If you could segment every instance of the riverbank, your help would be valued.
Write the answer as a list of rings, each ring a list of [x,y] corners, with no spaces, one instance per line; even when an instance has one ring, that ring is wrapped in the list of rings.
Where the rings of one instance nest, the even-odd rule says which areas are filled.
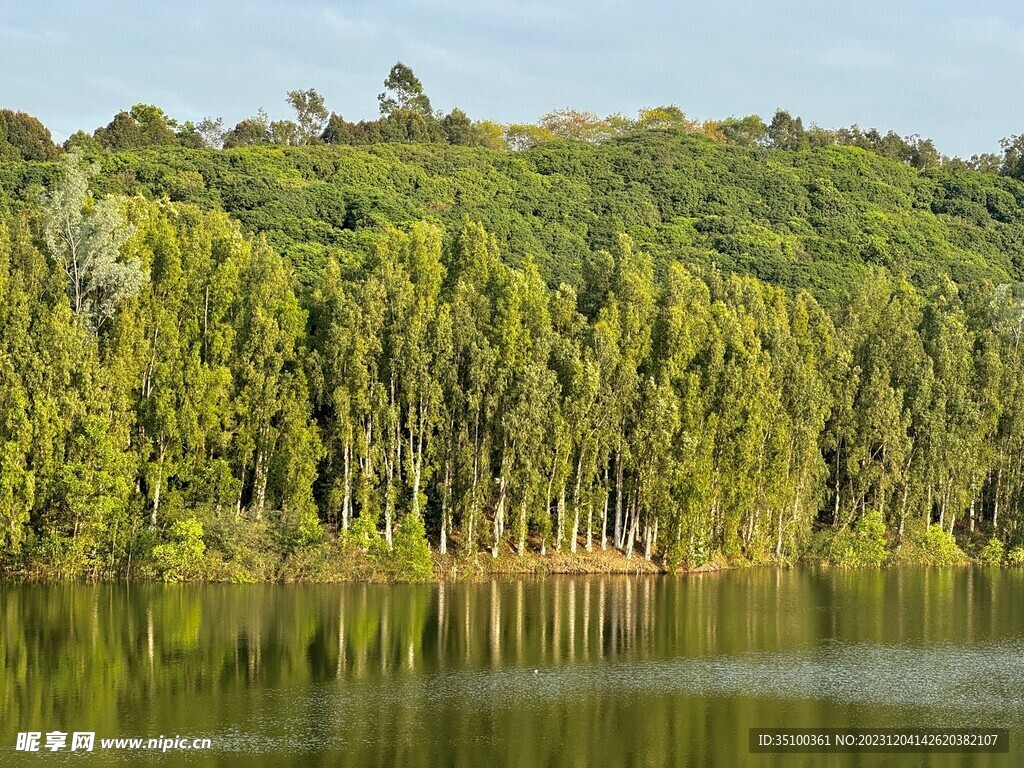
[[[351,532],[340,535],[322,530],[315,540],[282,542],[265,525],[246,528],[247,536],[229,535],[214,526],[175,524],[169,541],[154,544],[145,551],[132,552],[125,565],[82,572],[63,559],[45,559],[28,553],[20,563],[2,562],[0,578],[39,582],[76,581],[136,581],[214,583],[341,583],[440,582],[485,580],[498,576],[531,576],[590,574],[650,575],[715,571],[759,565],[786,566],[802,563],[842,569],[873,568],[907,565],[936,566],[959,565],[1024,565],[1024,548],[1005,548],[1000,541],[979,533],[965,537],[962,549],[952,535],[936,526],[908,536],[900,543],[887,540],[882,526],[858,525],[851,531],[818,530],[805,556],[797,560],[765,556],[755,562],[741,557],[727,558],[718,553],[702,564],[667,565],[657,551],[650,560],[634,549],[631,558],[612,546],[602,549],[596,541],[589,552],[582,540],[575,551],[540,551],[540,541],[530,541],[523,556],[505,542],[496,558],[487,547],[470,554],[455,540],[445,555],[429,544],[421,529],[398,529],[389,549],[381,536]]]
[[[426,581],[472,581],[498,576],[523,575],[538,576],[562,574],[597,574],[652,575],[670,573],[663,565],[636,553],[628,558],[616,549],[595,547],[593,551],[578,549],[576,553],[552,552],[543,555],[532,551],[520,556],[510,550],[494,557],[488,549],[475,553],[441,554],[431,551],[429,571],[416,574],[370,552],[333,541],[331,546],[323,548],[313,558],[295,557],[285,560],[275,580],[287,582],[306,582],[321,583],[357,581],[382,582],[415,580]],[[722,562],[715,570],[726,566]]]

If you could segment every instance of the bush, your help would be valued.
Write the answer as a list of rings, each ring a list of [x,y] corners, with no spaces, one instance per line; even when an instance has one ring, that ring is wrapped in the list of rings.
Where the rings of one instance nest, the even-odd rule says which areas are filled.
[[[1011,549],[1007,557],[1007,561],[1010,565],[1019,566],[1024,565],[1024,547],[1018,547]]]
[[[353,520],[347,533],[342,535],[344,543],[356,546],[364,552],[372,556],[379,554],[384,545],[377,528],[377,517],[367,513],[360,515]]]
[[[980,562],[989,564],[998,565],[1002,563],[1004,554],[1004,548],[1002,542],[996,538],[991,538],[978,554],[978,558]]]
[[[154,547],[151,554],[157,574],[165,581],[175,582],[199,578],[202,574],[205,549],[202,524],[192,517],[177,521],[172,525],[170,533],[172,540]]]
[[[871,511],[862,516],[854,526],[852,530],[846,529],[834,533],[830,530],[822,531],[815,535],[810,549],[820,558],[834,565],[846,568],[869,567],[879,567],[887,556],[885,536],[886,530],[884,519],[879,511]]]
[[[408,513],[402,519],[395,532],[393,553],[391,553],[390,562],[393,574],[398,580],[421,581],[429,579],[433,572],[433,564],[422,517],[418,514]]]
[[[882,514],[878,511],[872,511],[862,516],[855,525],[852,548],[858,565],[876,567],[882,563],[886,555],[885,537],[886,529]]]
[[[953,536],[938,525],[930,525],[925,533],[912,537],[903,551],[903,559],[907,562],[928,565],[944,565],[963,564],[968,562],[968,558],[958,546]]]

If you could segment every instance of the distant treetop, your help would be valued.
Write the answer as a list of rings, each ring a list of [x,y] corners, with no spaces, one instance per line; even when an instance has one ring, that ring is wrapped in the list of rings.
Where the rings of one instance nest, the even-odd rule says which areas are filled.
[[[0,110],[0,159],[53,160],[63,150],[78,149],[86,153],[113,152],[160,146],[224,149],[258,145],[429,143],[521,150],[560,140],[598,143],[647,131],[679,131],[700,134],[720,143],[756,149],[799,151],[834,145],[859,147],[920,170],[941,166],[1024,178],[1024,133],[1003,139],[1000,153],[979,153],[967,160],[943,156],[930,139],[852,126],[833,130],[805,124],[802,117],[779,108],[768,123],[758,115],[701,120],[690,118],[675,104],[641,108],[634,119],[618,113],[601,118],[593,112],[567,107],[553,110],[532,123],[501,124],[486,120],[476,121],[456,106],[449,112],[435,111],[422,83],[411,67],[400,61],[391,67],[378,98],[379,118],[353,122],[328,109],[324,97],[314,88],[290,90],[285,99],[295,113],[295,120],[272,120],[263,108],[226,130],[223,118],[206,117],[197,124],[177,121],[157,106],[141,103],[115,115],[111,122],[90,134],[79,130],[58,147],[47,129],[33,116],[9,109]]]

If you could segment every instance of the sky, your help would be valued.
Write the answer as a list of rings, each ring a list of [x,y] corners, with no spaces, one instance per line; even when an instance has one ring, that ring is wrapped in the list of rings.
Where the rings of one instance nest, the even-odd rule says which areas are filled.
[[[863,0],[854,3],[831,0],[677,0],[351,0],[346,2],[249,0],[4,0],[0,6],[0,105],[39,116],[59,140],[82,128],[90,132],[135,103],[154,103],[180,121],[222,116],[227,127],[264,107],[275,120],[290,116],[284,94],[291,89],[317,88],[330,109],[353,121],[377,117],[376,97],[392,64],[400,60],[414,69],[436,109],[463,108],[472,118],[531,123],[547,112],[564,107],[634,116],[639,108],[674,103],[695,119],[760,114],[768,120],[778,106],[826,128],[857,125],[931,137],[942,153],[964,156],[997,150],[1000,138],[1024,132],[1024,7],[1018,0]]]

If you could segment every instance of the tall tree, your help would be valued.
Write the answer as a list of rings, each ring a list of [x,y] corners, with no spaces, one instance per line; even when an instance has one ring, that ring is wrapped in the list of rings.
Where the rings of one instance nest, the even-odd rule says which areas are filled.
[[[299,134],[304,144],[314,143],[322,134],[327,124],[328,112],[325,107],[323,97],[314,89],[303,90],[293,90],[288,92],[288,102],[296,112],[296,120],[299,130]]]
[[[434,117],[430,101],[424,92],[423,85],[411,68],[401,62],[397,62],[391,69],[388,76],[384,82],[385,91],[378,95],[378,99],[381,115],[386,118],[393,117],[398,111],[410,111],[424,117]]]
[[[97,331],[110,320],[119,304],[138,291],[145,278],[144,272],[137,260],[122,256],[121,250],[133,232],[119,211],[117,200],[108,198],[92,202],[88,192],[88,178],[94,171],[86,169],[77,153],[70,153],[61,160],[61,181],[46,199],[43,210],[44,240],[50,252],[65,273],[71,306],[75,313],[88,319],[92,329]]]

